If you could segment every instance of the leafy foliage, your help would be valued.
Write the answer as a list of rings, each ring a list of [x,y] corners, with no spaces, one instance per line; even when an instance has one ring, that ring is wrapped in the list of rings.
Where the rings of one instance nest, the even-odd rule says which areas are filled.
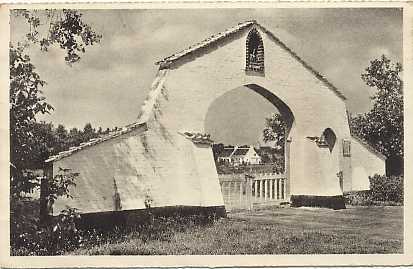
[[[386,202],[387,201],[399,203],[403,203],[404,199],[403,198],[404,195],[403,178],[402,176],[393,176],[387,177],[383,175],[377,175],[377,174],[370,178],[370,187],[371,189],[370,194],[371,200],[376,201]]]
[[[284,148],[286,132],[287,130],[287,125],[286,123],[280,114],[273,114],[270,118],[266,118],[266,126],[263,131],[263,138],[264,142],[267,142],[274,141],[275,143],[276,148],[280,149]]]
[[[45,228],[51,240],[52,246],[49,250],[49,254],[61,254],[65,251],[75,249],[80,246],[83,241],[83,238],[81,234],[81,231],[77,229],[76,224],[81,217],[77,209],[75,208],[68,208],[61,211],[61,212],[54,221],[50,228]]]
[[[83,237],[80,231],[76,227],[76,223],[80,217],[79,212],[72,207],[62,211],[60,215],[54,218],[48,226],[41,225],[39,218],[39,207],[38,202],[26,199],[14,199],[11,204],[11,229],[10,233],[11,251],[11,255],[57,255],[62,254],[66,251],[73,250],[82,245],[83,241]]]
[[[42,224],[40,219],[39,202],[28,198],[12,197],[11,202],[11,244],[17,256],[21,252],[27,255],[54,255],[59,254],[66,250],[73,250],[82,242],[82,238],[76,227],[76,223],[80,218],[79,212],[74,208],[69,208],[62,210],[58,216],[50,218],[46,225]],[[57,198],[62,196],[71,197],[69,190],[70,186],[75,186],[75,179],[79,173],[74,173],[69,169],[59,168],[59,173],[52,179],[48,179],[48,193],[45,194],[49,204],[52,204]]]
[[[53,178],[48,180],[48,189],[47,200],[52,204],[58,197],[65,196],[68,198],[72,198],[69,191],[71,186],[76,186],[75,181],[76,178],[79,174],[80,173],[72,172],[71,169],[59,167],[59,171]]]
[[[50,113],[54,108],[46,102],[41,90],[46,82],[41,79],[25,50],[31,44],[38,44],[41,50],[47,51],[49,47],[56,45],[67,52],[64,61],[70,65],[80,60],[80,54],[86,52],[85,48],[100,41],[101,36],[93,31],[91,27],[82,20],[82,15],[79,11],[66,9],[60,10],[35,10],[17,9],[12,11],[12,16],[24,18],[28,26],[29,30],[24,41],[16,46],[10,44],[10,57],[9,61],[10,75],[10,94],[9,98],[10,106],[10,146],[11,194],[10,198],[11,214],[11,244],[17,252],[22,251],[30,255],[44,255],[55,254],[57,249],[65,249],[78,241],[74,222],[78,215],[75,209],[64,210],[59,217],[54,219],[52,225],[45,227],[40,227],[38,210],[33,210],[29,212],[23,210],[28,201],[24,196],[35,188],[39,186],[39,180],[31,170],[39,167],[48,156],[52,153],[68,147],[67,141],[69,136],[63,125],[58,127],[55,132],[52,124],[37,123],[36,116],[40,113]],[[49,182],[48,200],[52,202],[60,196],[70,196],[68,188],[74,184],[74,178],[78,175],[62,168],[62,174],[58,175]],[[40,33],[40,28],[46,28],[46,33],[43,37]],[[62,246],[56,249],[56,244],[60,244]],[[88,137],[94,135],[89,132]],[[38,213],[30,215],[33,211]]]
[[[348,193],[346,196],[347,203],[354,205],[399,205],[403,204],[404,200],[404,195],[403,176],[391,176],[377,175],[370,177],[370,190],[366,191]]]
[[[225,150],[225,147],[223,143],[216,143],[212,145],[212,149],[215,162],[217,162],[219,156],[223,156],[222,155]]]
[[[12,14],[16,16],[20,16],[24,18],[29,26],[29,30],[26,36],[28,43],[38,44],[41,50],[46,51],[53,45],[57,45],[62,49],[66,51],[65,61],[70,65],[77,62],[81,59],[80,54],[86,52],[86,47],[94,44],[100,42],[102,36],[94,31],[90,25],[86,24],[82,18],[82,14],[78,10],[68,9],[58,10],[54,9],[38,10],[17,9],[12,11]],[[40,36],[40,29],[42,26],[47,28],[45,36]]]
[[[20,196],[38,186],[37,178],[23,171],[38,166],[50,153],[50,149],[46,146],[50,141],[50,126],[39,126],[36,122],[36,116],[40,113],[50,113],[54,108],[46,102],[41,90],[46,82],[41,79],[25,50],[31,44],[39,44],[42,51],[47,51],[49,47],[56,44],[67,53],[65,60],[68,65],[80,61],[80,53],[85,53],[85,47],[100,41],[101,35],[97,34],[91,27],[82,20],[82,15],[79,11],[67,9],[59,10],[38,10],[16,9],[11,11],[14,17],[23,17],[30,29],[26,35],[26,40],[16,46],[10,44],[10,57],[9,61],[10,75],[10,157],[11,179],[11,196]],[[40,28],[46,28],[46,33],[43,37],[40,33]]]
[[[12,194],[18,196],[23,192],[28,192],[36,185],[32,183],[33,178],[24,177],[23,170],[31,167],[33,163],[32,155],[36,145],[36,138],[33,131],[36,120],[35,117],[37,113],[48,113],[53,109],[51,105],[47,103],[40,89],[45,83],[36,72],[29,56],[25,54],[23,49],[10,46],[10,60],[9,64],[10,70],[10,92],[9,96],[10,108],[10,161],[13,169],[11,171],[12,178],[11,183]]]
[[[369,142],[376,149],[389,158],[396,157],[403,157],[404,153],[403,140],[404,135],[403,124],[403,83],[400,77],[400,72],[402,71],[402,67],[400,63],[393,64],[384,54],[380,59],[371,60],[370,66],[366,68],[366,72],[361,75],[362,79],[366,82],[367,85],[375,88],[376,92],[371,98],[373,102],[373,106],[371,110],[364,114],[351,118],[351,129],[355,134]]]

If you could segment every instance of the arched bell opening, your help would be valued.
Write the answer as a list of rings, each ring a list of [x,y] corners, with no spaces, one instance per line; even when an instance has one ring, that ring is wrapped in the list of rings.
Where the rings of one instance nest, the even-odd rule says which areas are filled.
[[[263,73],[264,71],[264,48],[262,39],[258,31],[254,28],[249,32],[249,33],[246,40],[246,65],[245,70],[248,71],[253,71]]]

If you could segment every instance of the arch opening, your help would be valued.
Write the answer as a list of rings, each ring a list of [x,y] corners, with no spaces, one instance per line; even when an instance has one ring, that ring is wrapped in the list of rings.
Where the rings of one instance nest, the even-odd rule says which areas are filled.
[[[266,165],[272,169],[263,172],[285,172],[285,157],[286,143],[293,127],[295,119],[290,107],[273,93],[266,89],[256,84],[248,84],[225,92],[211,103],[205,116],[204,127],[205,132],[211,134],[211,138],[215,143],[213,147],[214,156],[218,173],[223,172],[218,169],[221,166],[244,163],[239,161],[239,156],[231,156],[232,153],[241,153],[242,150],[236,151],[237,148],[247,149],[248,148],[252,151],[251,158],[258,155],[259,161],[250,162],[246,161],[244,165],[253,164],[261,164]],[[284,130],[282,143],[278,143],[279,140],[275,141],[264,141],[264,130],[267,129],[268,120],[275,115],[279,115],[283,121]],[[248,134],[253,137],[248,137],[243,140],[242,134]],[[278,128],[273,128],[273,130],[281,130]],[[277,134],[273,137],[279,138]],[[243,150],[245,154],[248,150]]]
[[[287,127],[286,133],[286,137],[288,137],[293,127],[294,121],[295,123],[295,118],[293,113],[289,106],[282,100],[277,96],[271,92],[264,88],[256,84],[248,84],[244,86],[252,90],[257,93],[268,101],[275,107],[277,108]]]

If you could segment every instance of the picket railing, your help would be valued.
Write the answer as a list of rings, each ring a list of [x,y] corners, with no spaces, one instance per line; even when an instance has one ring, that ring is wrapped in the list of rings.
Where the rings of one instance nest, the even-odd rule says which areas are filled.
[[[219,177],[225,207],[228,212],[235,209],[246,209],[251,210],[254,208],[254,204],[264,204],[285,201],[287,198],[287,180],[284,174],[266,173],[261,174],[220,174]]]
[[[254,197],[254,201],[258,201],[275,200],[286,200],[286,177],[282,174],[276,174],[274,175],[269,175],[261,177],[259,176],[253,178],[252,187],[252,196]]]

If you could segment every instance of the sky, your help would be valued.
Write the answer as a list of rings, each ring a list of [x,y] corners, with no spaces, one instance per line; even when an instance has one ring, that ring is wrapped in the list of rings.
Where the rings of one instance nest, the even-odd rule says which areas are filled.
[[[75,127],[82,128],[88,121],[94,126],[108,127],[122,126],[135,121],[158,68],[154,63],[158,60],[177,52],[214,34],[247,20],[255,19],[278,37],[316,70],[322,74],[340,90],[347,98],[347,107],[351,113],[361,113],[369,110],[370,104],[369,96],[375,93],[373,89],[365,85],[360,76],[371,60],[384,54],[394,61],[402,62],[402,11],[398,9],[345,8],[327,9],[263,9],[219,9],[97,10],[82,10],[84,20],[103,36],[100,44],[87,48],[80,62],[71,67],[64,63],[64,52],[57,48],[53,48],[47,52],[42,52],[36,47],[29,48],[28,52],[42,79],[48,82],[43,91],[48,101],[55,109],[52,114],[39,118],[48,122],[52,121],[55,125],[62,123],[68,128]],[[256,109],[245,116],[234,117],[241,114],[233,104],[231,110],[235,127],[241,124],[252,124],[254,129],[249,137],[235,134],[236,130],[231,131],[221,131],[228,121],[221,113],[211,113],[209,121],[214,122],[209,130],[230,143],[251,143],[258,139],[252,135],[265,123],[263,118],[273,111],[261,99],[252,97],[244,91],[227,95],[217,104],[214,111],[219,111],[238,100]],[[27,27],[20,19],[11,17],[11,41],[15,43],[22,39]],[[260,127],[253,122],[261,122]]]

